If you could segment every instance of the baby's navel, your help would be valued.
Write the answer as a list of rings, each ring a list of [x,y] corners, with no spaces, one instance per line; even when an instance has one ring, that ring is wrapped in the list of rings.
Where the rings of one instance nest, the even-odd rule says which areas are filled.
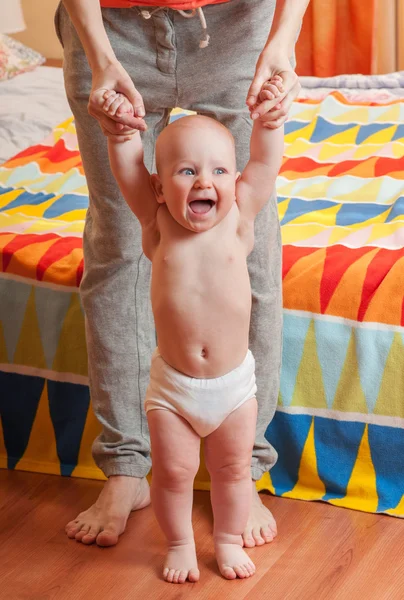
[[[204,348],[202,348],[201,352],[201,356],[204,358],[208,357],[207,356],[207,350]]]

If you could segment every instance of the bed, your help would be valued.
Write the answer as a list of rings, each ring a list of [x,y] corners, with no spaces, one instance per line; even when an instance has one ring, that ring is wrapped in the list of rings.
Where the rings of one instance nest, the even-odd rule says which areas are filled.
[[[404,132],[403,73],[370,77],[348,76],[324,80],[303,77],[302,95],[294,104],[286,128],[285,156],[277,184],[283,244],[284,334],[282,376],[278,410],[266,433],[280,454],[276,465],[257,485],[279,496],[324,501],[355,509],[404,517]],[[88,197],[73,122],[68,112],[56,116],[52,100],[45,132],[30,140],[14,136],[23,145],[10,151],[0,171],[0,423],[0,467],[82,477],[103,478],[91,456],[91,444],[100,429],[90,407],[83,315],[77,290],[83,271],[81,239]],[[200,489],[208,489],[207,471],[202,467],[194,484]]]
[[[48,66],[40,66],[33,70],[20,74],[12,79],[0,82],[0,165],[9,158],[32,145],[43,140],[57,124],[62,122],[71,115],[64,89],[62,69]]]

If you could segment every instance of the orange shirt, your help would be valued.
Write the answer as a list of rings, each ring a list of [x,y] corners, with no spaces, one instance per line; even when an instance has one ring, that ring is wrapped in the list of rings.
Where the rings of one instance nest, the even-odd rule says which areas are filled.
[[[226,2],[229,0],[190,0],[186,1],[164,0],[141,0],[143,1],[135,0],[100,0],[101,7],[124,8],[129,8],[133,6],[158,6],[186,10],[197,8],[207,5],[217,4]]]

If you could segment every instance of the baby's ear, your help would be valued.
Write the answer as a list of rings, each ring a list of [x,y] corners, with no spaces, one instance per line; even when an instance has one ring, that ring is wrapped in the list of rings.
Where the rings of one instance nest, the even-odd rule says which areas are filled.
[[[150,177],[151,184],[155,194],[157,201],[157,202],[162,204],[166,202],[165,201],[163,194],[163,189],[160,177],[158,174],[152,174]]]

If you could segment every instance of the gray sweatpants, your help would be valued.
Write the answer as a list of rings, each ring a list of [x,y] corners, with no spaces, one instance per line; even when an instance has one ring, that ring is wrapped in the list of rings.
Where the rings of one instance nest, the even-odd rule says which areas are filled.
[[[81,286],[81,297],[85,313],[91,395],[94,411],[103,428],[93,447],[94,460],[107,476],[118,474],[141,477],[147,474],[151,466],[149,437],[143,402],[148,381],[151,355],[156,343],[149,295],[150,263],[142,251],[140,226],[122,198],[109,166],[106,141],[96,120],[88,115],[87,106],[91,85],[91,73],[81,44],[65,9],[60,5],[55,18],[57,32],[64,47],[64,70],[66,91],[76,122],[79,145],[89,189],[90,201],[84,232],[84,276]],[[167,123],[171,108],[180,106],[217,119],[231,130],[236,140],[238,169],[242,170],[248,160],[251,122],[245,103],[247,90],[253,78],[256,62],[268,36],[276,0],[232,0],[227,3],[208,6],[203,9],[211,38],[208,48],[200,49],[201,26],[198,18],[185,18],[176,11],[167,9],[157,12],[148,21],[143,18],[138,7],[127,9],[103,9],[104,24],[116,56],[133,80],[144,100],[148,130],[143,136],[146,166],[154,170],[154,149],[156,138]],[[263,436],[276,408],[280,373],[282,314],[281,281],[281,242],[275,194],[255,220],[255,247],[248,262],[253,298],[250,337],[250,347],[256,359],[258,414],[257,430],[252,462],[252,478],[257,479],[276,462],[277,453]]]

